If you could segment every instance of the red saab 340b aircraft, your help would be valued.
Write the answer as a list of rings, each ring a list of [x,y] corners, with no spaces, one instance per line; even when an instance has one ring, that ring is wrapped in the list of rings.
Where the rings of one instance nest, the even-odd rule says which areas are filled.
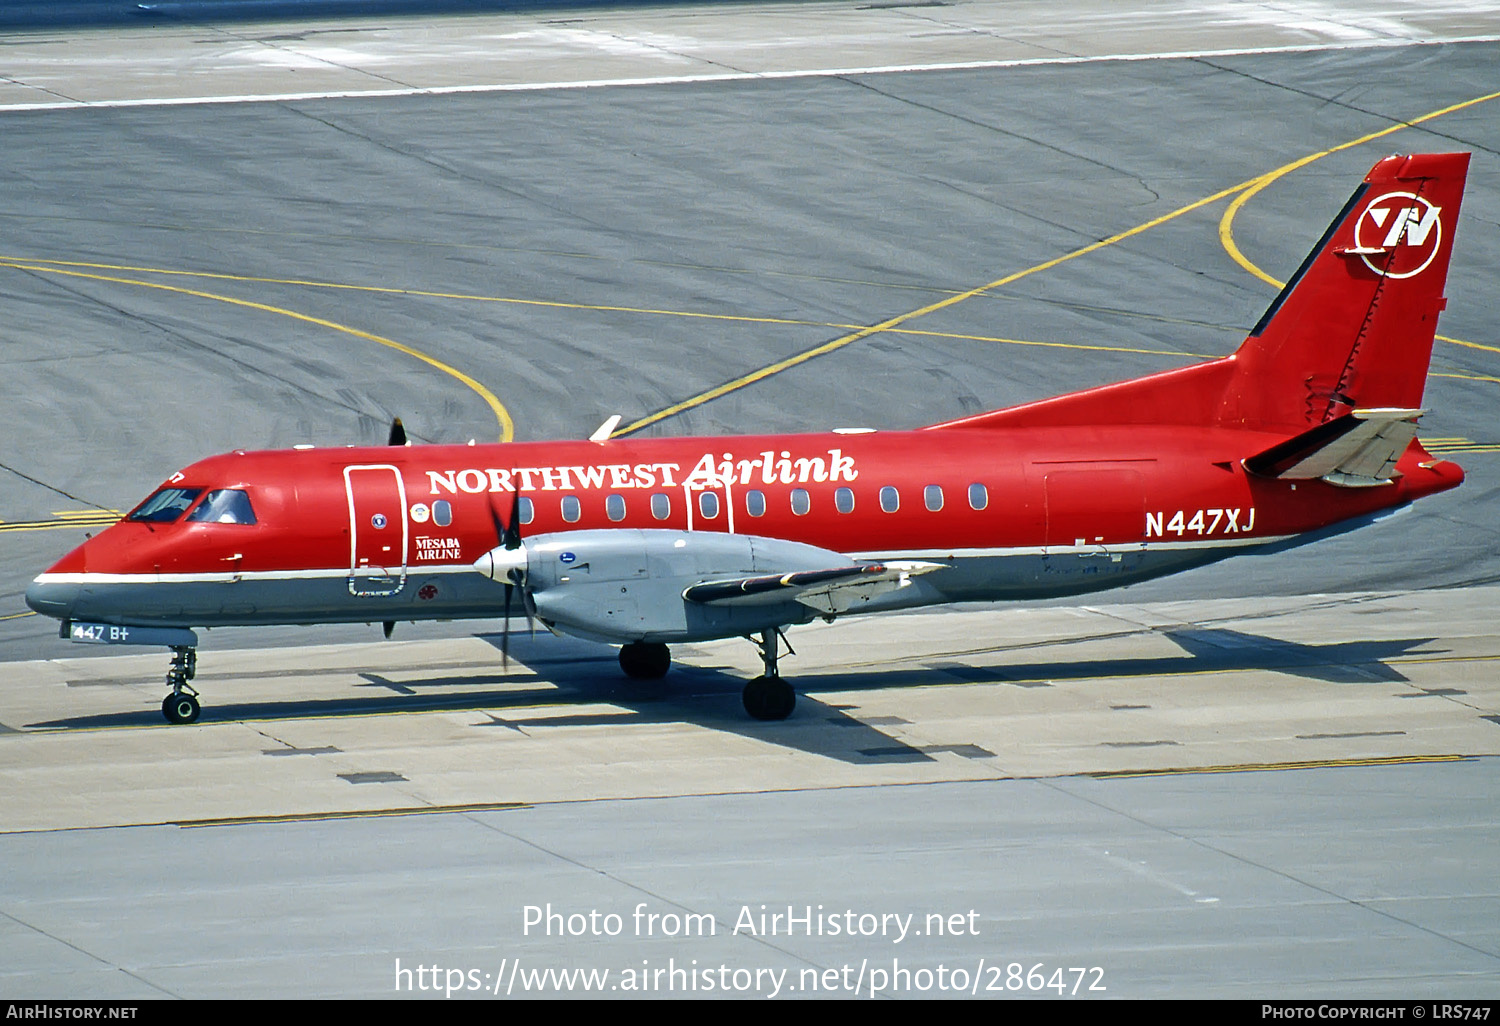
[[[611,440],[614,419],[587,441],[245,452],[214,456],[174,474],[140,506],[37,577],[25,595],[30,608],[62,620],[62,636],[85,642],[166,645],[174,651],[162,710],[171,723],[193,722],[201,711],[193,689],[198,627],[383,621],[504,617],[508,634],[512,604],[553,631],[622,646],[618,661],[628,677],[660,678],[671,664],[667,645],[743,636],[759,644],[765,672],[744,687],[745,709],[762,720],[789,716],[796,694],[777,672],[783,628],[821,618],[955,602],[1039,599],[1121,586],[1241,554],[1273,551],[1352,529],[1463,480],[1461,468],[1428,454],[1414,436],[1470,155],[1393,156],[1378,162],[1236,353],[1219,360],[910,431]]]

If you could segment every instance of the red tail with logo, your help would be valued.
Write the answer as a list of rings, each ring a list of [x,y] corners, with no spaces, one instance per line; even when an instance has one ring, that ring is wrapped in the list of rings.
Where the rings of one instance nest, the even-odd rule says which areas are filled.
[[[942,424],[935,428],[1039,427],[1084,424],[1201,424],[1295,433],[1358,408],[1417,408],[1422,398],[1469,161],[1469,153],[1392,156],[1378,162],[1236,353],[1221,360]]]
[[[1374,167],[1322,241],[1284,289],[1234,357],[1235,371],[1227,389],[1220,424],[1295,429],[1325,422],[1356,408],[1417,408],[1421,404],[1438,314],[1444,306],[1444,288],[1469,159],[1468,153],[1387,157]]]

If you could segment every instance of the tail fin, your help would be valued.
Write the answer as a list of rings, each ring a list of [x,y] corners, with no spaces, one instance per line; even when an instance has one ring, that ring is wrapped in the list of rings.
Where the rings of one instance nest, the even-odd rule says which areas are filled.
[[[932,426],[937,429],[1108,424],[1209,424],[1296,433],[1361,409],[1416,409],[1420,408],[1469,160],[1469,153],[1391,156],[1377,163],[1235,354],[1224,359]]]
[[[1235,370],[1225,393],[1219,423],[1274,429],[1296,428],[1328,422],[1357,408],[1417,408],[1421,406],[1438,314],[1445,304],[1444,289],[1470,154],[1392,156],[1378,162],[1234,356]]]

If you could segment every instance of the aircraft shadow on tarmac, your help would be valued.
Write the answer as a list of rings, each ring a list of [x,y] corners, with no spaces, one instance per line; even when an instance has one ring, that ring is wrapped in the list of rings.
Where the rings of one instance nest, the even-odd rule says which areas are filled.
[[[665,680],[633,681],[622,678],[614,655],[557,655],[549,635],[534,641],[512,637],[510,671],[502,672],[498,660],[493,672],[444,669],[430,676],[412,676],[407,670],[399,681],[375,672],[358,672],[362,695],[239,702],[216,699],[212,678],[200,677],[206,699],[199,724],[449,711],[477,711],[489,717],[475,727],[497,726],[524,732],[529,727],[632,725],[691,723],[857,764],[930,761],[942,750],[977,758],[993,754],[971,745],[912,747],[878,730],[879,725],[905,721],[897,717],[854,718],[840,707],[800,694],[797,711],[789,721],[766,722],[749,719],[740,703],[744,680],[738,672],[679,664]],[[82,715],[26,724],[24,730],[64,730],[168,727],[154,708],[117,713]],[[296,676],[296,671],[224,675],[225,691],[246,679]],[[557,707],[602,705],[613,709],[557,715]],[[500,635],[479,636],[499,649]],[[147,681],[120,681],[111,683],[146,686]]]
[[[688,723],[859,765],[931,761],[944,754],[986,759],[995,755],[977,744],[911,745],[879,729],[908,722],[898,716],[858,716],[852,706],[833,704],[800,692],[796,712],[785,722],[749,720],[741,706],[742,675],[722,668],[678,665],[665,680],[644,682],[623,680],[612,656],[549,652],[553,639],[512,638],[511,651],[515,666],[508,672],[468,672],[445,669],[430,676],[390,678],[375,672],[359,672],[361,696],[249,702],[213,702],[211,687],[201,723],[274,720],[441,711],[474,711],[489,718],[472,726],[499,727],[524,733],[531,727],[634,725]],[[1046,688],[1058,682],[1109,679],[1128,692],[1131,678],[1216,672],[1265,670],[1335,684],[1402,683],[1409,679],[1384,660],[1418,653],[1437,639],[1419,638],[1307,645],[1226,629],[1183,628],[1158,631],[1182,648],[1184,655],[1052,661],[984,666],[948,661],[885,669],[863,667],[856,671],[806,674],[793,679],[802,691],[862,691],[936,684],[987,683]],[[25,725],[32,730],[165,727],[157,710],[71,717]],[[602,705],[613,708],[557,714],[557,707]],[[500,635],[480,635],[498,649]]]
[[[1185,655],[1068,660],[1053,660],[985,666],[949,661],[924,663],[922,669],[823,674],[805,680],[818,690],[847,690],[954,682],[1010,684],[1022,687],[1045,687],[1064,680],[1117,679],[1119,688],[1129,689],[1131,678],[1264,670],[1335,684],[1403,683],[1410,679],[1384,660],[1416,654],[1437,655],[1447,650],[1423,650],[1435,637],[1307,645],[1233,630],[1208,628],[1184,628],[1155,631],[1181,647]],[[933,680],[933,670],[946,675],[947,680]]]

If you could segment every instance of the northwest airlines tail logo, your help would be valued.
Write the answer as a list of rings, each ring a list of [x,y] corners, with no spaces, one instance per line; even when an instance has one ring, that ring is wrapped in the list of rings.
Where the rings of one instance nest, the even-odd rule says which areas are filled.
[[[1442,235],[1441,208],[1411,193],[1393,192],[1380,196],[1368,205],[1357,222],[1355,232],[1355,251],[1373,272],[1395,279],[1411,278],[1424,270],[1432,263],[1441,245]]]

